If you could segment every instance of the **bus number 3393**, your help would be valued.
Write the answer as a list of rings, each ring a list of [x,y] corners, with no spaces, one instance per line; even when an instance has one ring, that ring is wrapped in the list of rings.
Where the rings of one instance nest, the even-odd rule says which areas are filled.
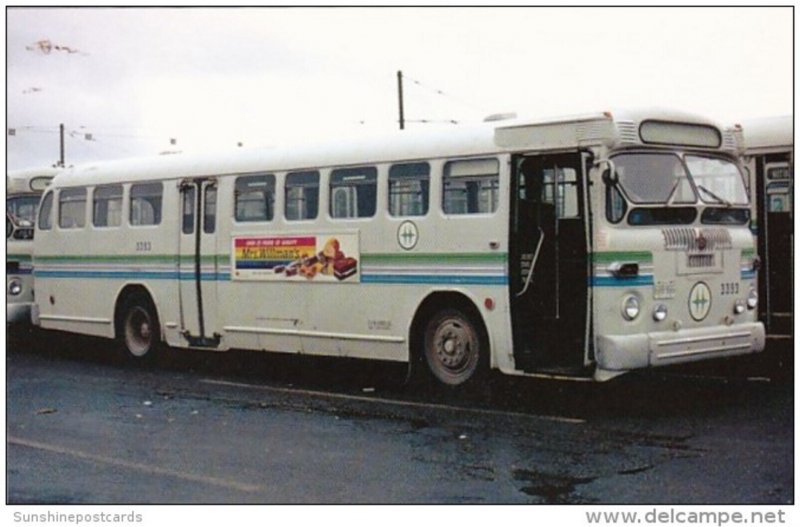
[[[720,295],[735,295],[739,294],[739,282],[725,282],[721,284],[721,290]]]

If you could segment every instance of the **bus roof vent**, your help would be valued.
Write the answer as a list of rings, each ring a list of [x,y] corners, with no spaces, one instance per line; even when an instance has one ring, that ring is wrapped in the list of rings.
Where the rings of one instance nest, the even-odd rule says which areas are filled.
[[[620,142],[624,144],[639,144],[640,142],[639,138],[638,123],[634,121],[626,121],[620,120],[616,122],[618,130]]]
[[[744,142],[743,134],[741,129],[730,128],[723,131],[722,138],[722,149],[726,150],[735,151],[743,150]]]
[[[517,114],[514,112],[508,112],[504,113],[500,113],[492,114],[488,116],[484,119],[484,122],[492,122],[506,120],[513,119],[517,118]]]

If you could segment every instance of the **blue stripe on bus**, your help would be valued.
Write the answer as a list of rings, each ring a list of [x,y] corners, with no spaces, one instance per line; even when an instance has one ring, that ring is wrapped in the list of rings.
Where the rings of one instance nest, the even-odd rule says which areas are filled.
[[[145,279],[168,280],[179,280],[190,281],[195,279],[194,273],[163,272],[109,271],[57,271],[37,270],[34,277],[52,278],[115,279]],[[200,275],[202,281],[223,281],[230,280],[230,273],[204,273]]]
[[[291,260],[281,261],[271,261],[239,261],[235,264],[237,269],[273,269],[280,266],[287,266],[295,261]]]
[[[750,280],[755,278],[757,274],[753,271],[741,271],[741,279],[744,280]]]
[[[591,280],[591,285],[597,287],[620,287],[641,286],[654,285],[654,280],[652,275],[646,275],[630,278],[618,278],[611,276],[594,276]]]

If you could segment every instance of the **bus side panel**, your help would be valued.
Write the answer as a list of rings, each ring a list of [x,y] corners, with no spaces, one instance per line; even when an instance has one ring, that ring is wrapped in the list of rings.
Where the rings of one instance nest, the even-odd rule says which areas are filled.
[[[471,299],[483,318],[494,354],[491,364],[506,371],[513,370],[507,300],[507,162],[502,162],[499,207],[492,215],[444,216],[441,212],[441,162],[432,162],[430,208],[426,216],[391,217],[386,210],[388,166],[380,166],[378,185],[378,211],[375,217],[362,219],[330,219],[328,205],[327,171],[323,171],[318,219],[311,221],[287,221],[278,213],[271,223],[233,223],[233,178],[221,178],[219,207],[220,229],[217,248],[220,259],[230,258],[230,279],[219,283],[219,316],[227,346],[283,352],[407,361],[409,356],[409,332],[413,318],[423,300],[434,292],[457,291]],[[357,240],[358,251],[346,255],[357,260],[356,274],[335,280],[329,276],[296,280],[257,278],[238,272],[233,254],[236,238],[266,239],[291,236],[317,238],[320,244],[338,236]],[[412,250],[402,250],[398,240],[399,227],[409,220],[416,228],[420,238]],[[283,195],[280,184],[276,199],[276,211],[282,211]],[[492,310],[482,307],[486,299],[491,299]]]
[[[111,338],[115,336],[114,315],[121,294],[127,286],[138,286],[147,290],[153,299],[165,339],[172,346],[186,346],[179,334],[180,319],[175,242],[177,238],[178,208],[171,204],[177,202],[177,189],[171,182],[164,182],[162,201],[162,218],[157,226],[128,226],[129,204],[127,191],[122,213],[122,221],[120,226],[97,228],[91,225],[91,215],[87,220],[87,225],[80,229],[60,229],[55,219],[53,230],[37,231],[35,261],[39,267],[36,274],[37,302],[42,327]]]
[[[510,341],[507,330],[507,265],[508,161],[501,157],[498,209],[492,214],[446,215],[442,213],[442,162],[431,162],[430,205],[426,216],[392,217],[382,204],[388,203],[388,166],[380,167],[378,189],[378,212],[375,218],[360,220],[337,220],[326,217],[318,222],[321,233],[357,229],[359,240],[359,284],[335,283],[309,284],[307,296],[308,322],[313,331],[325,334],[352,335],[353,339],[335,339],[322,335],[304,337],[304,352],[407,361],[410,353],[410,325],[421,304],[429,295],[439,292],[459,292],[472,301],[481,316],[489,335],[493,366],[509,369]],[[418,238],[410,250],[402,249],[400,237],[408,223],[412,224]],[[487,299],[491,299],[492,311],[483,306]],[[495,358],[499,354],[503,355],[502,361]]]
[[[217,222],[218,233],[215,250],[220,271],[217,286],[217,326],[215,330],[222,335],[222,347],[229,348],[294,353],[302,353],[302,345],[297,331],[299,323],[305,319],[305,308],[300,291],[304,284],[249,279],[237,271],[234,245],[236,238],[254,238],[276,236],[278,229],[284,230],[277,217],[270,222],[239,222],[235,221],[234,200],[235,177],[221,177],[218,181]],[[276,194],[275,210],[280,211],[277,201],[282,201],[282,192]]]
[[[104,337],[114,337],[113,318],[114,290],[113,281],[99,278],[104,273],[100,258],[91,255],[91,245],[85,229],[60,229],[55,218],[52,230],[37,231],[36,248],[45,248],[46,254],[35,254],[35,273],[37,304],[42,328],[66,331]]]

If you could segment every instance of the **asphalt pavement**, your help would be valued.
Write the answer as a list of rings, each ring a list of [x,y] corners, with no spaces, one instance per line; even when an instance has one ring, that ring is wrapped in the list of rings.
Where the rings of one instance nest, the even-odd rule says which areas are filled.
[[[540,381],[497,376],[480,394],[402,387],[403,370],[391,365],[238,352],[216,353],[173,351],[152,368],[133,367],[118,359],[110,341],[40,333],[11,341],[7,348],[7,502],[11,504],[602,504],[790,504],[794,495],[793,383],[764,374],[745,361],[632,375],[604,384]]]

